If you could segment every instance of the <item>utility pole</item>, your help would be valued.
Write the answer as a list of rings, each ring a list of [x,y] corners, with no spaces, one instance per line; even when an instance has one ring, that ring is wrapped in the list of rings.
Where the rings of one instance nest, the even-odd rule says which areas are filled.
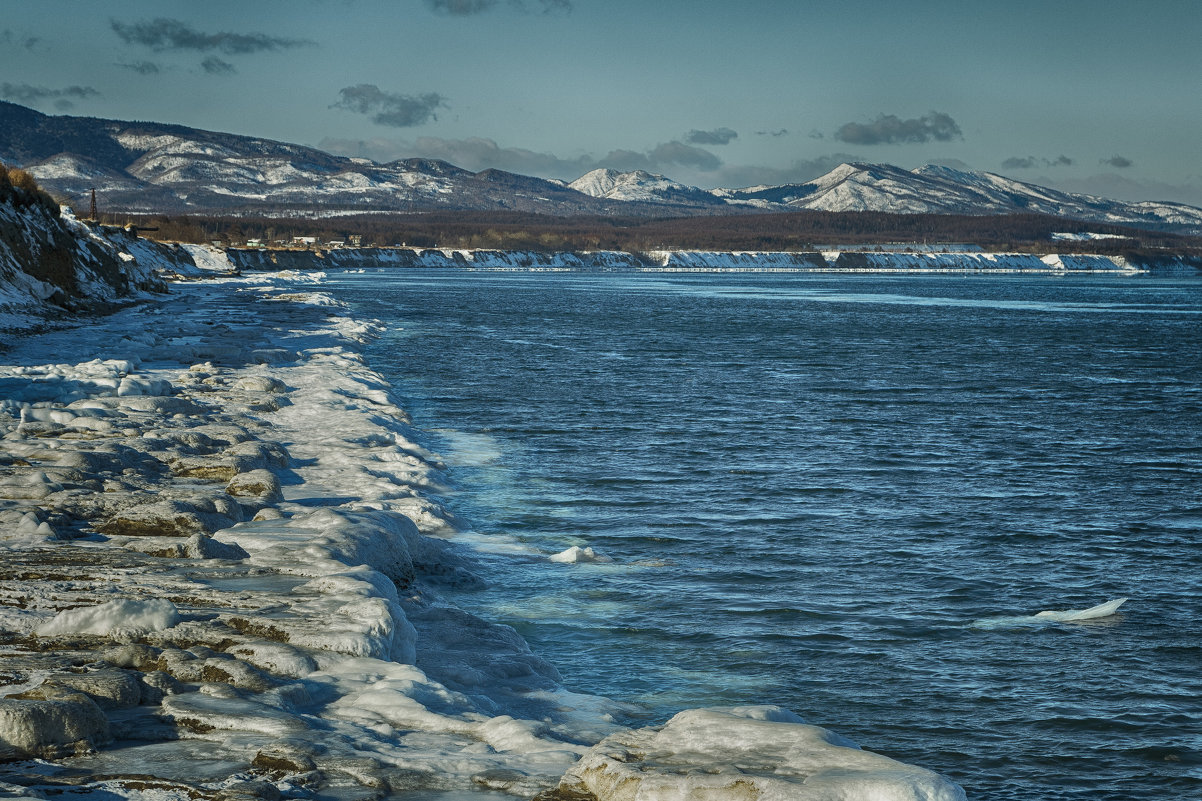
[[[90,205],[90,210],[89,219],[94,222],[97,220],[96,190],[93,188],[89,191],[91,192]]]

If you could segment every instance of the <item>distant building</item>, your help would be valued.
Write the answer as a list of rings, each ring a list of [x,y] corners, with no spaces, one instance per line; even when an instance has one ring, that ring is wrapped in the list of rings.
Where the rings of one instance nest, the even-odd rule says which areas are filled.
[[[345,247],[346,244],[344,240],[331,240],[327,242],[327,247],[332,249],[341,248]]]
[[[294,236],[291,240],[292,245],[295,247],[309,248],[315,246],[317,242],[317,238],[313,236]]]
[[[256,248],[263,247],[263,243],[261,239],[246,239],[246,247],[251,248]]]
[[[362,246],[362,235],[357,234],[353,234],[348,237],[351,246],[357,248]]]

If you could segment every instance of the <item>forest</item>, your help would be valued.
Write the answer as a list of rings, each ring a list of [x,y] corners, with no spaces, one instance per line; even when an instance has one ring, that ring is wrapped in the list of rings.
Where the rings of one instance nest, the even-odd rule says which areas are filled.
[[[1088,252],[1148,257],[1158,253],[1202,257],[1202,237],[1029,214],[983,216],[862,212],[802,212],[666,218],[563,217],[510,212],[454,212],[355,215],[332,217],[225,217],[126,215],[103,222],[134,226],[149,236],[165,241],[214,242],[238,246],[257,239],[267,246],[286,246],[294,236],[316,237],[319,242],[349,241],[354,234],[365,245],[550,251],[567,250],[616,250],[634,252],[664,249],[802,251],[831,247],[880,245],[893,249],[936,244],[962,244],[1006,252]],[[1053,232],[1088,232],[1118,237],[1084,242],[1053,239]]]

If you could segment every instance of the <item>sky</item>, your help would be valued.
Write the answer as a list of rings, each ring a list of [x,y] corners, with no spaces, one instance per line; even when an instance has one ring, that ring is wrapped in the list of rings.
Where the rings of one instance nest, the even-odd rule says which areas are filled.
[[[127,0],[0,0],[0,97],[47,113],[170,123],[292,142],[381,161],[414,157],[440,158],[470,170],[493,168],[570,181],[595,168],[645,169],[705,189],[810,180],[847,160],[913,168],[929,163],[997,173],[1046,186],[1131,200],[1170,200],[1202,205],[1202,4],[1195,0],[977,0],[286,0]]]

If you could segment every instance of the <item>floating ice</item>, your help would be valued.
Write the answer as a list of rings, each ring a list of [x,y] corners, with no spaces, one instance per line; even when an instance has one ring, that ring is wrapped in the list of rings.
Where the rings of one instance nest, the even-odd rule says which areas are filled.
[[[1083,610],[1048,610],[1027,616],[1006,616],[981,619],[974,622],[973,626],[977,628],[1001,628],[1037,625],[1044,623],[1068,622],[1072,623],[1096,620],[1116,615],[1117,611],[1128,599],[1115,599]]]
[[[1042,611],[1036,614],[1036,618],[1050,620],[1056,622],[1073,622],[1103,618],[1115,614],[1120,606],[1129,599],[1121,598],[1112,600],[1084,610]]]
[[[548,557],[550,561],[560,563],[609,563],[612,559],[597,552],[590,546],[586,547],[574,546]]]

